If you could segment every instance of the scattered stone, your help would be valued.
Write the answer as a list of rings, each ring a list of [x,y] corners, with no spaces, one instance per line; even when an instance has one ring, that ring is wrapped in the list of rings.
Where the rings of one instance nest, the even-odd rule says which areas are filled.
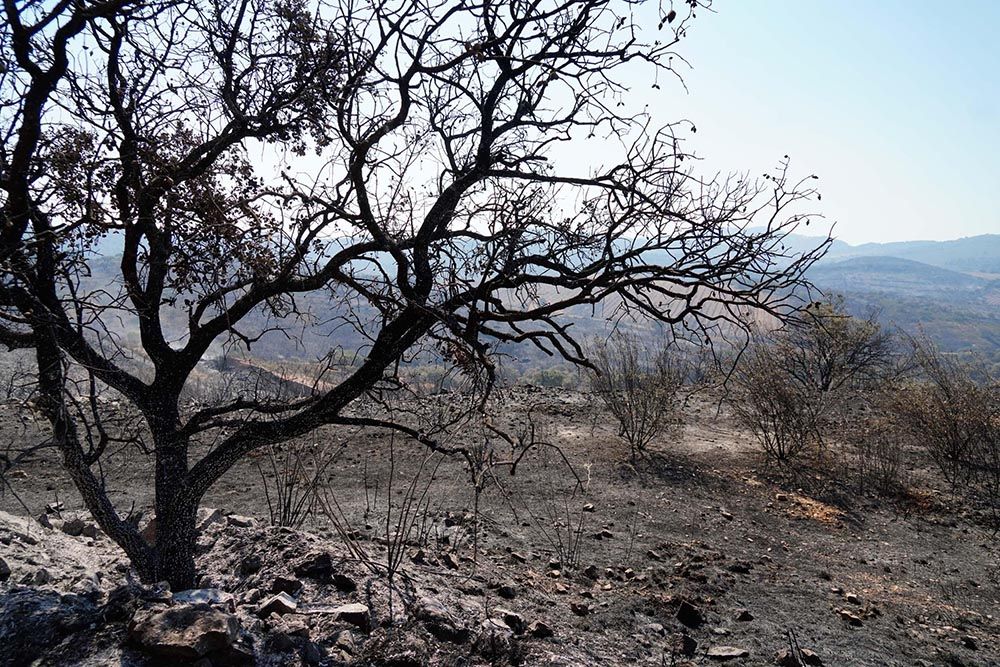
[[[695,639],[684,633],[681,637],[679,647],[681,654],[690,657],[694,655],[697,651],[698,643]]]
[[[510,555],[511,559],[515,562],[523,564],[527,562],[527,558],[523,555],[517,552],[511,552]]]
[[[371,627],[371,618],[369,609],[366,605],[359,603],[350,603],[336,608],[334,611],[335,618],[351,624],[366,632],[370,631]]]
[[[547,566],[549,570],[562,570],[562,565],[561,561],[557,558],[553,558],[548,561]]]
[[[706,654],[708,658],[720,661],[749,657],[750,653],[747,649],[730,646],[714,646],[709,648]]]
[[[285,634],[292,637],[296,637],[308,639],[310,636],[310,628],[301,615],[290,614],[281,619],[280,629]]]
[[[198,510],[196,520],[196,531],[203,532],[213,525],[225,523],[225,518],[221,510],[201,506]]]
[[[732,521],[734,518],[733,514],[725,510],[720,510],[720,513],[723,518],[728,521]]]
[[[754,616],[749,610],[745,609],[739,609],[734,619],[738,622],[748,622],[754,620]]]
[[[823,667],[823,660],[813,651],[807,648],[802,648],[800,652],[802,657],[803,662],[811,667]]]
[[[525,632],[527,625],[523,617],[519,614],[510,610],[499,608],[495,610],[497,614],[512,631],[516,634],[522,634]]]
[[[781,667],[802,667],[802,663],[789,649],[785,648],[776,652],[774,659],[775,664]]]
[[[783,493],[778,493],[775,495],[775,499],[780,502],[788,501],[789,497],[787,494]]]
[[[26,575],[21,579],[21,583],[25,585],[43,586],[50,583],[52,579],[51,573],[45,568],[40,568],[35,571]]]
[[[595,580],[599,579],[599,569],[595,565],[591,564],[586,567],[583,572],[584,576],[590,579]]]
[[[349,577],[341,573],[336,573],[331,577],[331,581],[337,590],[342,593],[354,593],[357,589],[357,583]]]
[[[297,579],[287,577],[277,576],[273,581],[271,587],[270,592],[275,593],[285,593],[291,596],[299,594],[303,587],[302,582]]]
[[[853,593],[848,593],[845,595],[845,599],[848,603],[861,606],[862,602],[859,596]]]
[[[591,513],[595,512],[595,508],[593,504],[592,503],[588,503],[584,505],[583,506],[582,511],[587,513]]]
[[[90,522],[86,522],[82,530],[82,535],[92,539],[96,539],[102,532],[100,528],[96,523]]]
[[[580,616],[585,616],[589,614],[591,610],[591,608],[589,604],[582,602],[572,602],[570,605],[571,610],[575,615]]]
[[[137,612],[129,626],[129,637],[134,644],[144,651],[160,658],[195,660],[210,654],[226,654],[235,644],[241,626],[235,616],[205,606],[179,605],[161,610],[144,610]]]
[[[64,521],[61,527],[62,532],[72,537],[76,537],[81,536],[86,525],[83,519],[78,516],[75,516],[65,521]]]
[[[205,588],[201,589],[191,589],[172,594],[172,600],[177,603],[186,604],[195,604],[214,605],[228,607],[231,611],[234,607],[234,596],[227,592],[214,588]]]
[[[542,621],[538,620],[535,620],[528,626],[527,633],[533,637],[541,639],[549,638],[555,635],[551,627]]]
[[[333,561],[331,555],[325,552],[319,552],[307,556],[294,570],[295,575],[299,577],[305,577],[317,580],[329,580],[333,572]]]
[[[445,552],[442,557],[441,560],[444,565],[450,569],[456,570],[459,568],[459,564],[455,557],[449,552]]]
[[[662,635],[665,633],[665,629],[662,624],[653,622],[647,623],[639,627],[638,629],[642,634],[653,635]]]
[[[458,623],[445,606],[439,600],[424,597],[416,605],[416,618],[423,622],[428,631],[436,638],[440,640],[460,644],[467,642],[470,636],[468,628]]]
[[[648,550],[646,555],[650,559],[655,561],[659,561],[663,560],[662,556],[654,550]]]
[[[677,619],[684,625],[690,628],[695,629],[701,627],[705,621],[703,614],[699,609],[686,600],[683,600],[678,608],[677,615]]]
[[[338,632],[334,639],[334,645],[338,648],[352,655],[357,652],[357,644],[353,634],[348,630],[343,630]]]
[[[976,637],[969,635],[961,637],[961,640],[964,646],[969,649],[974,651],[978,649],[978,640]]]
[[[233,514],[226,517],[227,525],[239,528],[253,528],[256,524],[256,520],[252,518],[240,515]]]
[[[270,598],[258,608],[256,614],[261,618],[265,618],[274,613],[280,616],[289,613],[294,613],[297,609],[297,603],[289,594],[280,592]]]
[[[839,613],[842,619],[846,621],[850,626],[857,627],[861,627],[863,623],[862,619],[848,610],[840,610]]]

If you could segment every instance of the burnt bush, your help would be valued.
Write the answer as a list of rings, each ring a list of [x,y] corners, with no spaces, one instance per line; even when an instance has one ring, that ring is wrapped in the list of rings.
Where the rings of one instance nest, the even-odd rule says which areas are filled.
[[[863,318],[852,317],[845,312],[841,298],[827,303],[813,303],[804,309],[797,320],[784,329],[770,332],[758,332],[735,366],[731,378],[730,402],[737,421],[753,435],[769,460],[786,463],[808,454],[817,454],[823,450],[826,435],[842,435],[854,424],[853,408],[867,399],[862,395],[897,378],[905,367],[900,360],[893,337],[880,326],[874,312]],[[886,460],[875,461],[875,443],[864,445],[862,465],[884,467],[890,463]],[[882,452],[888,456],[889,447],[880,445]]]
[[[590,375],[590,388],[616,420],[620,436],[629,446],[630,458],[633,463],[645,455],[648,444],[656,437],[680,421],[684,400],[681,390],[688,374],[687,365],[677,350],[667,344],[645,345],[633,334],[618,332],[606,339],[594,344],[591,358],[596,371]]]
[[[915,345],[915,358],[921,371],[920,380],[898,392],[887,408],[897,433],[925,451],[945,479],[953,489],[987,508],[994,523],[1000,525],[1000,381],[985,366],[963,362],[943,354],[927,341],[917,341]]]

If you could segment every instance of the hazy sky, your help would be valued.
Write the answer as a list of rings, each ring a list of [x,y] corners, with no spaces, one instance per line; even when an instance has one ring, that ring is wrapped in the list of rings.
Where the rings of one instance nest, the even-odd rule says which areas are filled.
[[[694,68],[684,76],[689,92],[673,85],[649,93],[659,121],[688,117],[698,126],[688,145],[713,167],[762,172],[788,153],[796,172],[818,174],[823,199],[818,208],[835,227],[835,235],[849,242],[952,238],[1000,231],[1000,37],[1000,1],[985,0],[948,3],[896,0],[715,0],[713,12],[700,12],[680,50]]]

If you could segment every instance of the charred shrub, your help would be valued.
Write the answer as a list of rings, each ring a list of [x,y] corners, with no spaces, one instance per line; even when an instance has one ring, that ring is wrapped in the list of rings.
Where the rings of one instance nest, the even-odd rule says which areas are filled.
[[[590,388],[616,420],[620,438],[629,445],[630,460],[634,463],[645,455],[647,447],[652,440],[673,425],[679,422],[684,401],[681,392],[686,375],[686,365],[677,350],[666,344],[651,346],[643,344],[636,335],[619,332],[593,346],[591,356],[595,369],[590,378]]]
[[[1000,382],[984,366],[962,363],[943,354],[927,341],[918,341],[915,345],[915,356],[921,371],[921,379],[898,394],[888,407],[896,432],[927,453],[947,482],[956,490],[988,510],[995,525],[1000,523]]]

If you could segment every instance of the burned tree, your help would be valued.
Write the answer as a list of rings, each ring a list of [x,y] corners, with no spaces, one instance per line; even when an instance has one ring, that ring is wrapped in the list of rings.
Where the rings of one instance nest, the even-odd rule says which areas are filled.
[[[785,168],[765,179],[700,180],[676,135],[688,128],[682,123],[653,130],[649,118],[628,108],[627,81],[650,85],[672,73],[673,54],[691,15],[649,16],[637,3],[579,0],[548,3],[467,1],[362,3],[183,0],[31,3],[6,0],[2,37],[2,265],[0,343],[33,351],[37,364],[37,405],[47,418],[67,470],[102,529],[124,549],[143,578],[186,588],[194,582],[195,511],[205,491],[240,459],[260,448],[301,436],[323,425],[395,429],[444,450],[434,435],[353,406],[367,394],[397,384],[401,361],[424,345],[491,384],[498,343],[527,343],[580,365],[588,361],[561,313],[606,302],[664,322],[709,330],[758,308],[785,318],[804,271],[822,251],[790,255],[782,241],[807,217],[795,208],[814,193],[804,182],[789,182]],[[299,396],[253,393],[190,407],[180,400],[186,387],[217,350],[238,344],[250,351],[294,320],[304,327],[335,318],[354,331],[350,353],[334,374],[329,356],[314,369],[312,391]],[[98,466],[109,439],[100,392],[118,397],[138,413],[155,469],[156,543],[148,545],[107,497],[114,484]],[[89,276],[96,242],[110,237],[123,243],[110,282],[97,285]],[[608,160],[581,167],[559,147],[596,145]],[[138,333],[135,342],[120,335],[117,322]]]

